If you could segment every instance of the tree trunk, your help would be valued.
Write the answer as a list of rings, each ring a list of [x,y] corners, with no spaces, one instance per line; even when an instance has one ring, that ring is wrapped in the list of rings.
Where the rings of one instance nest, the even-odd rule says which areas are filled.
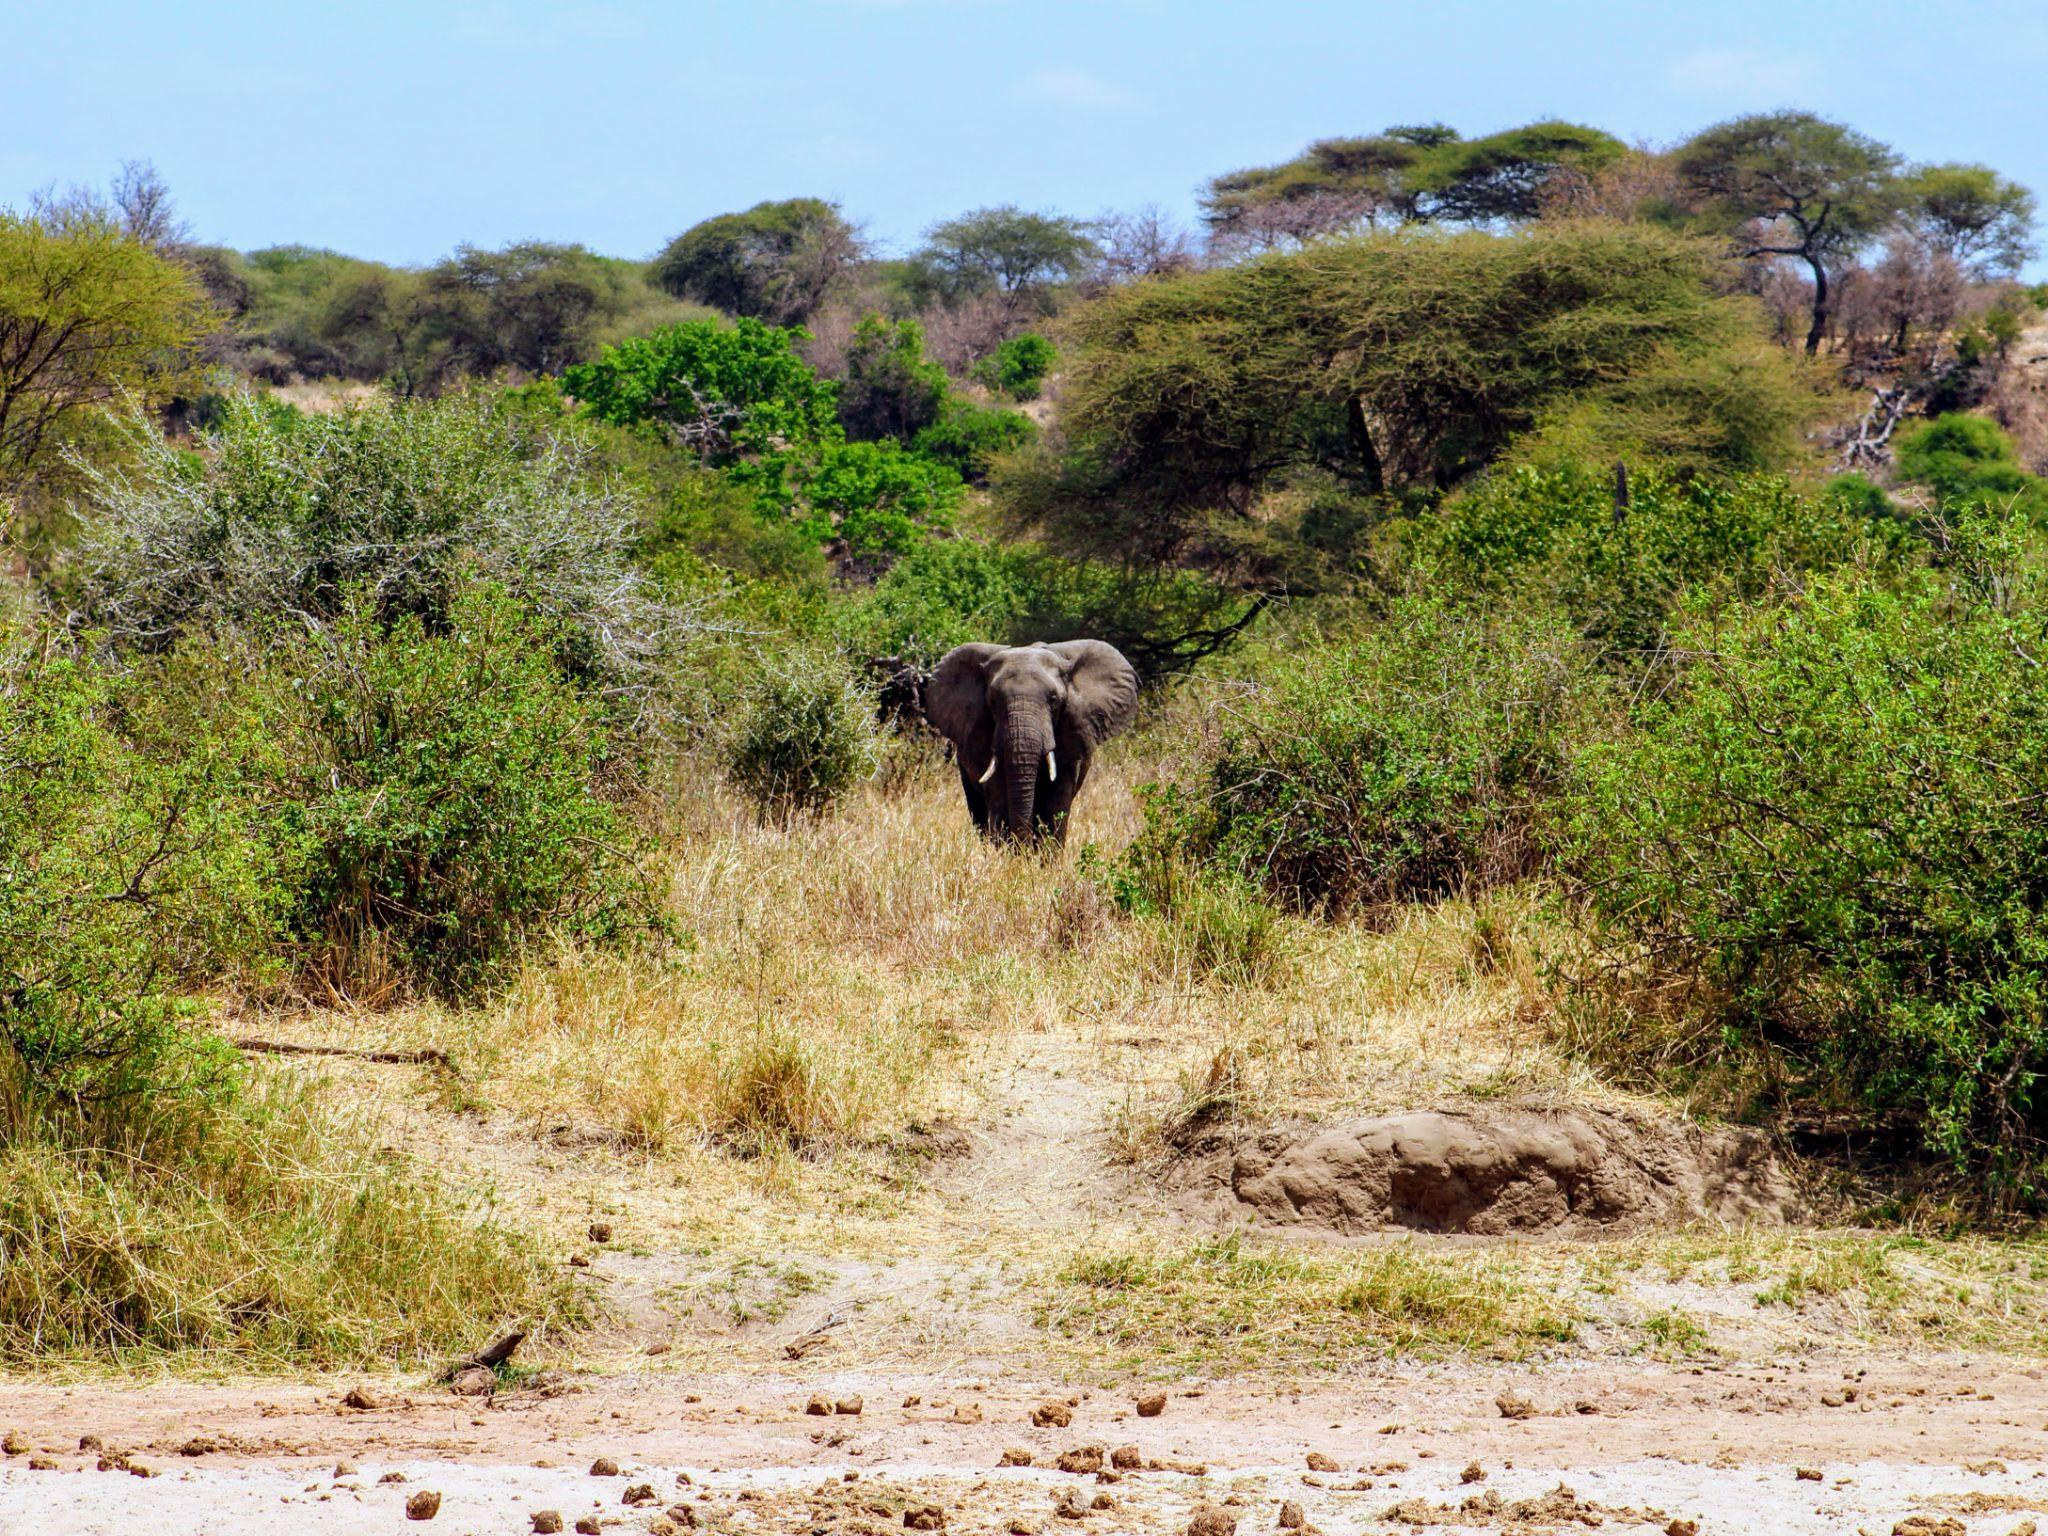
[[[1814,291],[1810,326],[1805,343],[1805,351],[1809,356],[1816,355],[1827,323],[1829,300],[1829,287],[1824,263],[1818,253],[1810,251],[1806,255],[1814,280]]]
[[[1359,398],[1354,396],[1347,401],[1347,427],[1352,446],[1360,465],[1360,477],[1368,494],[1378,494],[1384,490],[1384,471],[1382,461],[1370,433]]]

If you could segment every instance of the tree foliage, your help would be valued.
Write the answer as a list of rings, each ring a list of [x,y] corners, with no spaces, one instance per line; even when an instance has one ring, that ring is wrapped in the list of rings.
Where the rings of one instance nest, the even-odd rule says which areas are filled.
[[[1357,237],[1222,269],[1115,290],[1075,314],[1063,412],[1066,453],[1017,462],[1000,481],[1011,515],[1071,546],[1142,560],[1214,553],[1255,527],[1259,498],[1302,474],[1322,474],[1360,493],[1449,488],[1494,461],[1531,429],[1575,428],[1578,439],[1698,467],[1763,467],[1790,450],[1799,390],[1792,363],[1761,343],[1745,302],[1715,292],[1710,250],[1655,228],[1586,224],[1535,228],[1508,237],[1416,231]]]
[[[1563,172],[1592,175],[1621,158],[1626,148],[1609,134],[1581,125],[1551,119],[1468,140],[1442,124],[1395,126],[1376,135],[1320,140],[1291,161],[1216,177],[1207,187],[1202,204],[1213,238],[1258,248],[1289,244],[1344,230],[1426,222],[1493,224],[1530,220],[1542,210],[1545,188]]]
[[[986,293],[996,293],[1017,306],[1040,298],[1049,285],[1079,277],[1097,252],[1095,244],[1082,221],[1005,205],[980,209],[935,225],[925,233],[925,244],[911,259],[912,284],[918,290],[948,302]]]
[[[717,307],[733,315],[780,325],[800,324],[815,311],[863,250],[858,234],[833,204],[812,197],[759,203],[748,210],[709,218],[680,234],[655,258],[653,278],[670,293]]]
[[[923,328],[914,320],[892,321],[871,313],[856,325],[846,351],[846,376],[839,390],[839,417],[848,435],[857,440],[888,438],[907,444],[942,415],[951,388],[945,369],[925,357]]]
[[[128,394],[145,401],[161,399],[188,381],[195,341],[211,319],[203,294],[191,273],[127,230],[109,212],[91,208],[20,215],[0,208],[0,487],[19,482],[40,468],[100,411]]]
[[[1980,164],[1947,163],[1916,167],[1903,180],[1899,190],[1906,217],[1927,244],[1956,261],[1988,275],[2013,275],[2036,250],[2033,233],[2037,205],[2033,192]]]

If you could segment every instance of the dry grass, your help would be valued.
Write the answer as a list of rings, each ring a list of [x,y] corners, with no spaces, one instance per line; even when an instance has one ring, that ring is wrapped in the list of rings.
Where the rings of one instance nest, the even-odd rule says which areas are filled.
[[[543,1340],[551,1326],[580,1316],[580,1305],[473,1196],[381,1148],[372,1128],[321,1108],[293,1081],[261,1079],[233,1106],[207,1112],[185,1135],[130,1152],[20,1140],[0,1149],[0,1361],[135,1363],[176,1355],[186,1364],[261,1367],[439,1363],[515,1321]]]

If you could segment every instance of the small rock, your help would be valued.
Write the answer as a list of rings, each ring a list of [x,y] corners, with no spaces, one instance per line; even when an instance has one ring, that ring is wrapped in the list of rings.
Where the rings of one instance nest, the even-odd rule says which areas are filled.
[[[1285,1501],[1280,1506],[1276,1523],[1278,1528],[1288,1530],[1301,1530],[1305,1525],[1305,1515],[1301,1505],[1294,1501]]]
[[[578,1536],[598,1536],[602,1528],[601,1518],[594,1514],[587,1514],[577,1518],[573,1527]]]
[[[1665,1528],[1665,1536],[1699,1536],[1699,1526],[1697,1521],[1684,1518],[1673,1518]]]
[[[1117,1469],[1127,1471],[1142,1469],[1143,1459],[1138,1446],[1134,1444],[1126,1444],[1113,1449],[1111,1453],[1111,1465]]]
[[[1035,1464],[1034,1454],[1030,1449],[1021,1447],[1011,1447],[1004,1450],[998,1465],[1007,1467],[1020,1466],[1028,1467]]]
[[[650,1484],[643,1483],[627,1487],[622,1496],[622,1502],[628,1505],[643,1505],[657,1502],[657,1496]]]
[[[1590,1399],[1580,1398],[1574,1404],[1574,1411],[1581,1415],[1596,1415],[1600,1411],[1598,1405]]]
[[[127,1471],[130,1475],[142,1478],[154,1478],[157,1474],[155,1469],[145,1464],[125,1459],[120,1464],[121,1470]]]
[[[422,1489],[409,1496],[404,1507],[408,1519],[418,1521],[430,1520],[436,1517],[441,1507],[442,1497],[439,1492]]]
[[[1823,1480],[1823,1473],[1820,1469],[1802,1466],[1795,1469],[1795,1475],[1797,1480],[1813,1481],[1818,1482]]]
[[[812,1395],[805,1405],[805,1414],[812,1416],[830,1416],[833,1411],[832,1399],[821,1393]]]
[[[379,1485],[404,1484],[407,1480],[406,1475],[399,1471],[389,1471],[379,1477],[378,1481]]]
[[[78,1443],[78,1450],[82,1452],[89,1451],[98,1451],[104,1449],[104,1442],[99,1435],[92,1433],[87,1433],[80,1436]]]
[[[531,1528],[535,1536],[558,1536],[563,1530],[563,1518],[557,1510],[545,1509],[534,1512],[531,1517]]]
[[[696,1527],[697,1519],[694,1509],[686,1503],[676,1503],[667,1510],[667,1518],[679,1529],[690,1529]]]
[[[646,1528],[647,1536],[678,1536],[678,1527],[663,1514],[657,1514],[651,1518]]]
[[[1042,1428],[1064,1428],[1071,1425],[1073,1416],[1071,1408],[1063,1402],[1048,1401],[1038,1405],[1030,1410],[1029,1418],[1032,1426]]]
[[[1238,1517],[1219,1505],[1207,1501],[1195,1506],[1185,1532],[1185,1536],[1234,1536]]]
[[[333,1470],[333,1477],[339,1479],[358,1475],[358,1467],[353,1463],[343,1460],[336,1463]]]
[[[1950,1517],[1937,1517],[1922,1515],[1913,1515],[1899,1521],[1893,1528],[1893,1536],[1966,1536],[1966,1528],[1961,1520]]]
[[[54,1471],[59,1470],[59,1464],[55,1459],[44,1456],[31,1456],[27,1464],[30,1471]]]
[[[901,1407],[907,1409],[917,1407],[922,1404],[921,1394],[907,1394],[902,1402]]]
[[[1306,1465],[1310,1471],[1327,1473],[1341,1471],[1341,1466],[1336,1460],[1320,1452],[1311,1451],[1305,1456]]]
[[[1090,1502],[1090,1510],[1098,1512],[1116,1509],[1116,1502],[1113,1496],[1105,1492],[1098,1492]]]
[[[596,1477],[609,1477],[619,1475],[619,1466],[613,1458],[606,1456],[598,1456],[590,1466],[588,1475]]]
[[[585,1255],[579,1253],[570,1255],[566,1263],[571,1267],[584,1268],[589,1267],[590,1259]],[[582,1527],[583,1521],[579,1519],[578,1530]]]
[[[451,1390],[457,1396],[480,1397],[492,1395],[495,1385],[495,1377],[491,1371],[481,1366],[468,1366],[457,1372],[452,1379]]]
[[[936,1531],[945,1529],[945,1515],[941,1506],[934,1504],[907,1507],[902,1518],[905,1529],[923,1531]]]
[[[2036,1522],[2032,1520],[2024,1520],[2011,1529],[2007,1536],[2036,1536],[2037,1528]]]
[[[1475,1459],[1467,1465],[1461,1472],[1461,1483],[1470,1484],[1486,1481],[1487,1472]]]
[[[381,1407],[381,1400],[367,1388],[359,1386],[350,1390],[341,1400],[343,1406],[358,1411],[372,1411]]]
[[[1156,1417],[1162,1414],[1166,1406],[1167,1396],[1163,1390],[1156,1390],[1140,1395],[1135,1401],[1135,1408],[1138,1415],[1144,1418]]]
[[[1061,1453],[1056,1462],[1057,1469],[1062,1472],[1077,1475],[1086,1475],[1100,1472],[1104,1467],[1105,1455],[1104,1448],[1096,1444],[1071,1448]]]
[[[598,1244],[608,1244],[612,1238],[612,1227],[609,1222],[597,1221],[590,1224],[588,1230],[589,1241]]]
[[[1069,1486],[1057,1492],[1054,1497],[1054,1514],[1060,1519],[1079,1520],[1088,1513],[1087,1501],[1078,1488]]]
[[[860,1394],[851,1394],[837,1400],[834,1405],[835,1413],[841,1415],[858,1416],[862,1414],[864,1407],[864,1400]]]
[[[952,1414],[952,1420],[957,1423],[969,1424],[983,1422],[983,1411],[980,1404],[956,1404]]]
[[[1531,1401],[1509,1389],[1499,1394],[1496,1399],[1496,1407],[1503,1418],[1514,1420],[1525,1420],[1536,1416],[1537,1410]]]
[[[0,1441],[0,1452],[10,1456],[25,1454],[29,1449],[29,1441],[17,1430],[9,1430]]]
[[[1043,1527],[1022,1517],[1013,1517],[1007,1524],[1008,1536],[1038,1536]]]
[[[198,1457],[213,1453],[223,1449],[222,1442],[211,1436],[201,1435],[190,1438],[178,1447],[178,1454],[188,1457]]]

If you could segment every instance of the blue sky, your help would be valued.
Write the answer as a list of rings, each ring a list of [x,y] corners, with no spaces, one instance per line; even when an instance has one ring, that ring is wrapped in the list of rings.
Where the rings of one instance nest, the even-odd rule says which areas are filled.
[[[694,220],[775,196],[835,198],[887,248],[907,249],[930,222],[973,206],[1012,201],[1084,216],[1153,202],[1185,216],[1206,176],[1287,156],[1312,138],[1439,119],[1472,133],[1555,114],[1658,143],[1738,112],[1795,103],[1848,121],[1918,159],[1980,159],[2048,194],[2048,7],[2039,0],[1721,0],[1712,4],[1526,0],[740,0],[718,4],[617,0],[186,0],[0,0],[0,203],[17,203],[48,183],[105,182],[122,158],[154,159],[199,238],[246,248],[297,241],[405,263],[433,260],[461,242],[572,239],[609,253],[644,257]]]

